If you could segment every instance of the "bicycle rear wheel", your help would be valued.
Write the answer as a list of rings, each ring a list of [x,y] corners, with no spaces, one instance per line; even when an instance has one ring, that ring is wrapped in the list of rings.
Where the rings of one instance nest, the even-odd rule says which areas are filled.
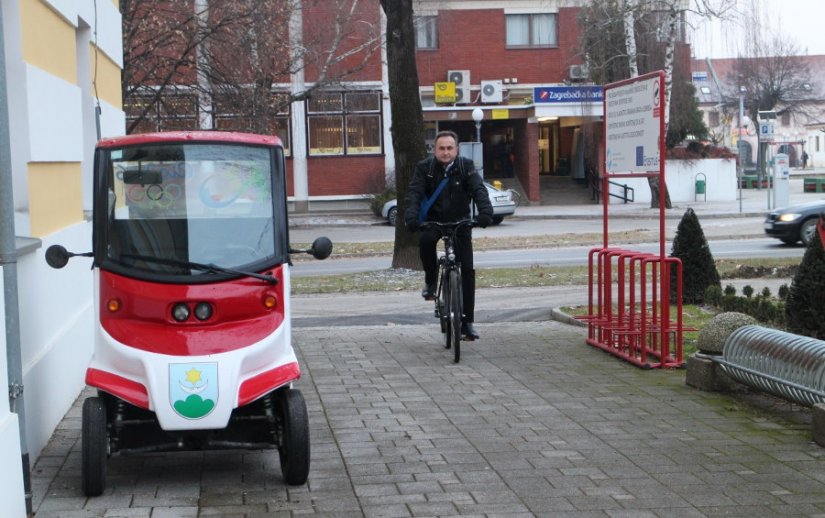
[[[461,325],[462,313],[461,283],[460,274],[456,269],[449,272],[450,300],[449,314],[450,318],[449,326],[452,336],[452,344],[454,352],[454,362],[458,364],[460,357]]]

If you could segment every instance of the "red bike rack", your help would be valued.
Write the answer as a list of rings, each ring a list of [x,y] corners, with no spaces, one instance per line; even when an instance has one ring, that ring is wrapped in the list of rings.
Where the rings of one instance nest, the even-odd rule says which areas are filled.
[[[589,250],[588,258],[588,314],[580,318],[588,323],[587,343],[640,367],[649,368],[683,367],[683,332],[688,329],[683,326],[682,309],[682,265],[680,259],[668,257],[664,251],[666,242],[664,200],[659,203],[660,245],[658,254],[609,247],[609,178],[656,177],[660,186],[665,186],[664,105],[664,74],[660,71],[604,86],[604,141],[607,149],[602,158],[603,246]],[[653,147],[658,147],[658,154],[650,167],[643,158]],[[671,315],[671,288],[675,288],[675,315]],[[671,287],[671,270],[675,268],[676,285]],[[629,133],[625,130],[629,125],[643,130]],[[628,121],[621,120],[629,113],[638,118]],[[635,162],[631,160],[629,150],[635,151]],[[610,155],[610,163],[604,155]]]

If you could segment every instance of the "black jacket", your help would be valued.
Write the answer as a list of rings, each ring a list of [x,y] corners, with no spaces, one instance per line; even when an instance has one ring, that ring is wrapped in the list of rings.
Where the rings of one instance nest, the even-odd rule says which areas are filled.
[[[450,180],[429,210],[426,219],[427,221],[448,222],[470,218],[470,202],[474,199],[478,213],[493,217],[493,210],[487,190],[483,184],[483,179],[476,171],[472,160],[459,156],[453,163],[448,173]],[[444,168],[433,156],[417,163],[405,200],[404,223],[418,220],[420,207],[433,193],[445,175]]]

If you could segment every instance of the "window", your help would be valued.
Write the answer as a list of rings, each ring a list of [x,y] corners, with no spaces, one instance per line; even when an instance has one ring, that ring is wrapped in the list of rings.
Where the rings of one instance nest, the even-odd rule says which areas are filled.
[[[261,133],[278,136],[283,143],[285,156],[291,156],[290,122],[290,109],[287,95],[280,93],[272,93],[268,103],[262,107],[255,107],[251,105],[252,95],[248,91],[226,92],[214,95],[213,118],[214,129],[225,131],[232,131]],[[261,115],[256,114],[261,111],[266,112]]]
[[[309,155],[351,155],[380,154],[382,150],[381,136],[382,121],[380,92],[370,91],[366,92],[317,92],[307,102],[307,122],[309,137]]]
[[[703,94],[709,95],[711,92],[711,90],[709,86],[702,86],[701,85],[700,90]]]
[[[127,125],[130,129],[130,133],[143,133],[159,131],[192,130],[199,130],[197,96],[194,94],[171,93],[158,96],[152,94],[136,96],[127,99],[124,103]]]
[[[820,138],[821,137],[817,136],[815,138],[815,151],[818,152],[820,151]]]
[[[557,46],[558,41],[557,34],[557,18],[555,14],[518,14],[516,15],[506,15],[506,47],[511,48],[520,48],[550,47]]]
[[[786,112],[781,114],[781,125],[786,127],[791,125],[791,117],[789,112]]]
[[[438,33],[437,16],[417,16],[414,21],[416,49],[438,49]]]
[[[720,115],[718,111],[711,111],[709,112],[708,113],[708,126],[712,128],[720,125]]]

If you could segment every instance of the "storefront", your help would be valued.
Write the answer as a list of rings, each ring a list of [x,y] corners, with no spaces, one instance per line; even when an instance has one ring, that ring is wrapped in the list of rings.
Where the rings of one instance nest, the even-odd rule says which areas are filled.
[[[428,146],[432,146],[432,141],[439,130],[451,130],[456,132],[462,142],[481,142],[483,149],[483,172],[487,180],[518,177],[529,200],[538,202],[540,175],[569,176],[572,180],[588,181],[588,172],[597,169],[598,144],[601,140],[602,100],[602,86],[591,86],[550,85],[524,88],[524,95],[510,95],[511,99],[522,99],[522,104],[430,106],[423,109]],[[478,129],[472,116],[473,110],[481,108],[483,115]]]

